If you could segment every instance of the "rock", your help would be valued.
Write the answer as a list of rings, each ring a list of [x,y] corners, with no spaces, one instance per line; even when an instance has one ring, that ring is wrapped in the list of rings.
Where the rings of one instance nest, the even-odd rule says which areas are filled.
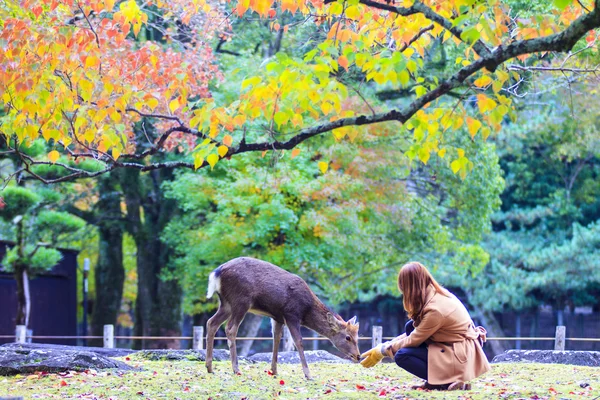
[[[96,370],[111,368],[115,368],[121,370],[130,370],[134,368],[120,361],[110,359],[92,352],[57,349],[26,349],[0,347],[0,375],[31,374],[37,372],[44,372],[53,373],[69,371],[83,371],[91,369]]]
[[[206,361],[206,350],[141,350],[136,353],[136,357],[140,357],[144,359],[153,361],[174,360]],[[229,360],[229,351],[216,349],[213,352],[213,361],[220,361]],[[245,358],[238,356],[238,361],[245,361]]]
[[[316,351],[304,351],[307,363],[323,362],[328,363],[349,363],[352,361],[338,357],[324,350],[318,350]],[[288,352],[278,352],[278,363],[295,363],[300,364],[300,359],[298,353],[298,352],[292,351]],[[247,358],[253,362],[271,362],[272,357],[272,353],[257,353]]]
[[[564,364],[596,367],[600,367],[600,352],[594,351],[563,351],[541,350],[509,350],[494,357],[492,363],[508,363],[519,362],[542,363]]]
[[[20,343],[8,343],[0,346],[0,349],[4,348],[17,349],[39,349],[58,350],[81,351],[91,352],[106,357],[123,357],[135,352],[136,350],[117,348],[88,347],[78,346],[58,345],[52,344],[30,343],[18,344]]]

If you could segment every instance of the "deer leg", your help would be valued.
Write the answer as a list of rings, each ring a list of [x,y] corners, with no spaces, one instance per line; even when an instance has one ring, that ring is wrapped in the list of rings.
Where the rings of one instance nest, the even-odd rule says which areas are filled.
[[[230,313],[220,303],[219,308],[215,314],[208,320],[207,325],[207,335],[206,339],[207,343],[206,354],[206,360],[205,362],[208,373],[213,373],[212,363],[213,357],[214,339],[217,331],[222,324],[230,317]]]
[[[240,374],[238,364],[236,344],[236,338],[239,327],[245,315],[246,311],[245,309],[243,313],[237,313],[232,315],[227,324],[225,330],[227,338],[230,351],[230,356],[232,364],[233,372],[236,374]]]
[[[273,342],[273,346],[272,361],[271,370],[274,375],[278,374],[277,373],[277,367],[278,351],[283,330],[283,324],[278,322],[274,320],[271,320],[272,324]]]
[[[293,340],[298,352],[301,361],[302,367],[305,377],[309,380],[311,379],[309,369],[306,360],[304,352],[301,333],[300,328],[300,323],[286,320],[286,324],[288,327]]]

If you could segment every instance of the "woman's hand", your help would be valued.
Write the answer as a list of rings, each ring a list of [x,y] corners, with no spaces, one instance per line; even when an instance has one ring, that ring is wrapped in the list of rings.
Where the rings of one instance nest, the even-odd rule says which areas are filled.
[[[360,357],[364,359],[359,363],[366,368],[370,368],[377,364],[385,357],[384,350],[384,344],[381,344],[364,353]]]

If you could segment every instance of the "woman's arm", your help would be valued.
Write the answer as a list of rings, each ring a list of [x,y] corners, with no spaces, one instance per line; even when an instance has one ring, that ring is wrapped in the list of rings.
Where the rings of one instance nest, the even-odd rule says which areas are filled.
[[[401,335],[389,342],[386,342],[383,347],[385,354],[391,357],[400,349],[406,347],[417,347],[429,338],[442,326],[444,318],[440,312],[436,310],[431,310],[424,315],[420,324],[407,336],[405,334]]]

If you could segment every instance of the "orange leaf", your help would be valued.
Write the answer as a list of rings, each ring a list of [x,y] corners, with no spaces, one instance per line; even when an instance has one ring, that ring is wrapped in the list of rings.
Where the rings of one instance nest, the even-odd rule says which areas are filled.
[[[230,147],[232,145],[233,141],[233,139],[231,135],[225,135],[223,139],[223,144],[226,146]]]
[[[294,148],[291,153],[291,157],[292,159],[299,155],[300,153],[300,149],[296,148]]]
[[[348,71],[349,62],[346,56],[344,55],[343,55],[339,57],[337,61],[340,66],[341,66]]]

